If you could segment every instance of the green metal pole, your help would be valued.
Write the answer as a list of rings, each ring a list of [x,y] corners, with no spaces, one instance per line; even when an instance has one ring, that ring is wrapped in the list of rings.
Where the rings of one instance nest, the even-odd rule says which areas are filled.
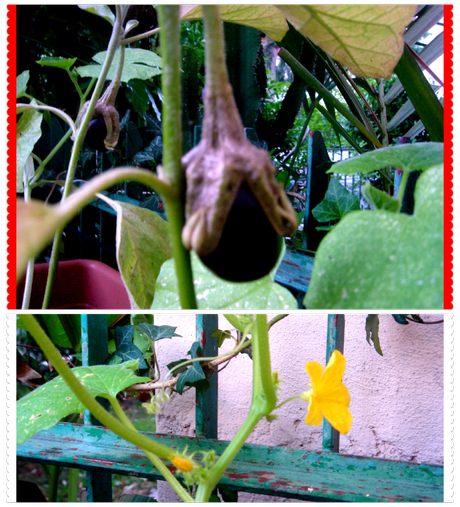
[[[343,314],[333,314],[328,316],[327,342],[326,353],[326,365],[335,349],[342,353],[344,349],[344,332],[345,320]],[[323,436],[322,447],[324,451],[339,452],[340,437],[340,433],[330,425],[328,421],[324,418],[323,427]]]
[[[82,345],[82,362],[83,366],[89,366],[103,364],[107,358],[108,352],[108,336],[107,315],[81,315]],[[112,473],[102,469],[99,471],[86,472],[87,480],[87,502],[112,502]],[[101,426],[100,422],[86,410],[84,414],[84,421],[85,425],[92,425]],[[97,399],[107,410],[109,405],[108,400],[98,397]]]

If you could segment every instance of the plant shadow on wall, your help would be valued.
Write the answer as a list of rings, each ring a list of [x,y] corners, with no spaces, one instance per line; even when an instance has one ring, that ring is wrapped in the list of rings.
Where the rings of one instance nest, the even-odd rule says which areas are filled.
[[[404,28],[422,19],[427,6],[416,12],[416,6],[380,6],[340,8],[340,23],[346,35],[338,40],[331,23],[338,6],[239,6],[158,8],[160,31],[154,9],[146,16],[129,7],[89,6],[78,24],[79,34],[96,53],[86,48],[79,60],[97,62],[85,66],[50,42],[38,63],[46,69],[38,82],[32,65],[18,76],[17,192],[23,196],[17,203],[17,280],[25,278],[23,308],[27,308],[32,288],[34,260],[52,240],[43,309],[49,307],[62,247],[68,251],[69,223],[81,222],[90,203],[117,216],[113,245],[116,263],[133,308],[292,309],[299,305],[291,291],[274,281],[287,247],[312,258],[313,270],[307,293],[301,304],[308,308],[443,308],[443,108],[419,66],[419,59],[404,41]],[[334,138],[359,154],[351,159],[323,166],[330,180],[322,201],[311,213],[328,231],[316,252],[302,252],[306,231],[303,222],[314,187],[301,196],[306,155],[303,144],[309,129],[326,124],[325,140]],[[390,108],[384,101],[394,70],[415,110],[423,141],[393,146],[387,121]],[[276,105],[277,84],[267,84],[258,30],[278,43],[281,60],[294,76],[281,104]],[[363,195],[371,210],[361,210],[349,190],[330,174],[357,175],[364,180]],[[363,37],[356,48],[355,31],[370,26],[388,52],[373,53],[374,39]],[[66,73],[76,93],[64,93],[54,82]],[[99,23],[106,23],[109,45],[102,51],[104,30],[93,36]],[[230,56],[225,62],[224,36],[231,53],[243,56],[239,67]],[[42,204],[33,195],[51,193],[56,204]],[[206,46],[203,52],[200,20],[203,15]],[[406,197],[414,199],[412,209],[405,208]]]

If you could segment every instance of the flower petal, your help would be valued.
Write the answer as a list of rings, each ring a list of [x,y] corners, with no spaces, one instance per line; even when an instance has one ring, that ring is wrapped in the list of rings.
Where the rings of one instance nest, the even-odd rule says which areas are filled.
[[[321,425],[323,418],[322,412],[321,411],[320,406],[317,402],[314,396],[311,396],[307,415],[305,420],[306,424],[313,425]]]
[[[346,364],[346,359],[339,351],[335,350],[331,356],[325,369],[321,379],[321,389],[329,389],[333,386],[342,381],[345,370]]]
[[[344,406],[348,407],[350,403],[350,396],[347,388],[342,382],[333,386],[328,390],[322,390],[317,396],[318,401],[321,405],[325,403],[333,403],[340,404]]]
[[[351,428],[353,419],[351,414],[348,408],[340,404],[330,403],[322,404],[321,407],[324,415],[331,425],[341,433],[346,434]]]
[[[320,363],[312,361],[306,364],[305,368],[311,379],[311,384],[314,390],[318,389],[320,385],[321,381],[321,377],[323,373],[324,368],[323,367]]]

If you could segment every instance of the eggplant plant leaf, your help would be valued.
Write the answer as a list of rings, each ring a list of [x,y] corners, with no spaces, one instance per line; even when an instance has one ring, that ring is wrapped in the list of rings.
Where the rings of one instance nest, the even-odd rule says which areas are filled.
[[[132,308],[150,308],[155,292],[156,281],[163,263],[173,255],[170,244],[168,224],[156,213],[144,208],[112,200],[99,193],[99,197],[109,204],[117,213],[117,224],[116,245],[118,266],[124,283],[128,291]]]
[[[385,192],[373,186],[367,181],[363,188],[363,195],[370,205],[371,209],[380,209],[394,212],[398,212],[400,208],[400,204],[399,201]]]
[[[291,24],[301,33],[326,52],[334,59],[347,66],[354,75],[359,77],[390,78],[402,54],[404,46],[404,39],[403,32],[412,19],[416,11],[416,5],[354,5],[350,4],[328,5],[283,5],[277,6]]]
[[[443,236],[443,166],[436,166],[422,173],[416,185],[414,196],[414,214],[396,213],[385,210],[351,212],[326,236],[319,246],[314,263],[311,282],[304,301],[306,309],[347,309],[410,308],[443,309],[443,255],[444,251]]]
[[[30,73],[29,70],[27,70],[22,72],[18,77],[17,75],[17,84],[16,99],[20,98],[21,97],[26,93],[27,87],[28,82],[30,77]]]
[[[23,181],[24,175],[24,169],[29,158],[34,148],[35,144],[41,136],[41,126],[43,115],[39,112],[35,110],[26,110],[21,115],[16,127],[16,188],[19,193],[24,192],[24,185]],[[35,100],[30,103],[35,105]]]
[[[43,57],[38,61],[36,63],[41,65],[59,68],[66,70],[70,70],[70,69],[74,64],[77,60],[77,58],[50,57]]]
[[[255,309],[298,309],[297,301],[288,290],[273,281],[276,268],[268,275],[256,281],[240,283],[228,282],[219,278],[204,266],[195,253],[191,252],[195,291],[199,309],[234,309],[238,310]],[[163,265],[157,283],[152,309],[180,309],[178,289],[173,260],[168,260]]]
[[[22,443],[39,431],[48,429],[55,425],[63,418],[71,414],[83,411],[85,407],[67,385],[63,379],[59,376],[36,389],[17,401],[17,445]],[[134,372],[138,369],[138,361],[134,360],[118,365],[103,365],[87,367],[77,367],[72,370],[74,374],[91,395],[107,398],[115,398],[120,391],[134,384],[139,383],[149,382],[150,378],[136,376]]]

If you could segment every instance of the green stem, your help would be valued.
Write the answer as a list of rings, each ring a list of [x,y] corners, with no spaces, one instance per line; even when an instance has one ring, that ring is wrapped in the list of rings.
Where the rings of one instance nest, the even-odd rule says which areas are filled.
[[[152,453],[144,450],[145,453],[152,463],[163,476],[173,489],[184,502],[193,502],[193,499],[161,460],[159,457]],[[135,427],[122,409],[116,398],[110,398],[110,402],[113,408],[115,413],[123,424],[130,429],[137,432]]]
[[[26,271],[23,298],[21,309],[25,310],[29,308],[31,294],[32,292],[32,288],[34,272],[34,268],[35,262],[33,258],[28,261]],[[31,186],[28,182],[24,181],[24,198],[25,202],[29,202],[31,198]]]
[[[68,478],[68,493],[67,502],[71,502],[73,503],[77,502],[78,489],[79,475],[80,470],[77,468],[70,468]]]
[[[55,114],[60,117],[69,125],[72,130],[73,135],[76,135],[77,131],[75,124],[71,118],[65,113],[61,110],[57,108],[51,106],[27,104],[28,105],[21,104],[17,104],[16,108],[17,114],[27,110],[47,110]]]
[[[267,316],[259,313],[256,317],[256,326],[252,336],[253,350],[253,391],[251,407],[247,418],[224,452],[210,471],[206,483],[199,485],[197,491],[195,502],[204,502],[208,500],[213,490],[222,476],[260,420],[271,412],[276,407],[276,394],[271,372],[270,357],[268,343]]]
[[[347,107],[330,92],[302,65],[285,49],[283,48],[279,51],[279,55],[291,68],[297,74],[318,93],[323,100],[330,103],[347,119],[370,141],[378,148],[382,148],[382,145],[378,139],[368,131],[365,125],[358,120],[348,109]]]
[[[403,171],[402,174],[400,184],[399,186],[397,199],[399,202],[401,207],[407,183],[409,177],[410,171]]]
[[[58,488],[59,484],[59,478],[63,469],[59,466],[52,466],[50,472],[50,479],[48,491],[48,502],[56,502],[58,498],[57,497]]]
[[[97,101],[101,93],[116,50],[117,50],[123,31],[123,16],[121,6],[116,5],[116,19],[113,27],[110,41],[108,46],[106,58],[103,65],[95,88],[87,110],[79,127],[72,150],[67,174],[61,202],[62,205],[71,193],[79,156],[89,124],[93,115],[94,110]],[[63,228],[59,228],[54,237],[44,298],[42,308],[46,309],[49,307],[53,285],[59,260],[59,254],[62,238]]]
[[[21,314],[21,320],[25,326],[59,374],[82,404],[106,427],[125,440],[164,459],[170,460],[174,457],[179,455],[176,451],[164,445],[154,441],[125,426],[125,425],[103,408],[78,380],[62,358],[59,352],[38,323],[34,316],[27,314]]]
[[[197,308],[190,254],[183,245],[181,236],[185,221],[185,177],[181,162],[182,152],[181,87],[181,59],[179,9],[179,5],[162,5],[158,7],[161,31],[160,35],[164,65],[162,74],[163,110],[162,122],[163,126],[163,170],[167,179],[176,191],[176,195],[174,199],[165,198],[164,203],[169,225],[176,276],[178,282],[179,298],[182,309],[193,309]]]

